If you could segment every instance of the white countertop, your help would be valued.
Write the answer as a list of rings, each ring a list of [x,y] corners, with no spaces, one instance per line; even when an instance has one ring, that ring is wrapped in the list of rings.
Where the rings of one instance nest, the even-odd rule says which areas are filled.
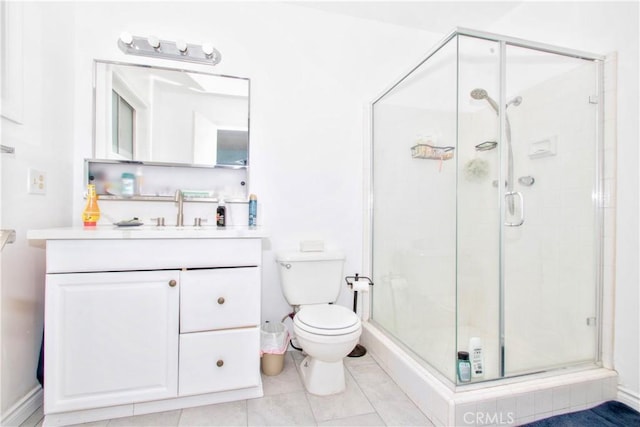
[[[268,237],[268,231],[263,227],[231,226],[226,227],[206,226],[199,227],[187,226],[180,227],[172,226],[159,227],[155,226],[121,227],[110,225],[108,226],[84,227],[67,227],[33,230],[27,231],[27,239],[32,240],[77,240],[100,239],[219,239],[256,238],[263,238]]]

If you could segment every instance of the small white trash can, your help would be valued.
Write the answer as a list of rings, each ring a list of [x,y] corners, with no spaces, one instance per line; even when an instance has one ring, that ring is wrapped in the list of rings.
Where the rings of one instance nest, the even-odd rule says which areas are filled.
[[[261,327],[261,369],[264,374],[268,376],[272,376],[280,374],[283,370],[285,353],[287,349],[289,341],[289,334],[286,326],[282,323],[276,323],[264,322]]]

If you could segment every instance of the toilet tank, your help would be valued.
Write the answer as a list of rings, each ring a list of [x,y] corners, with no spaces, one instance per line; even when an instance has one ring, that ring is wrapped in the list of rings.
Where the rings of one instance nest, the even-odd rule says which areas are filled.
[[[279,266],[281,285],[284,296],[290,305],[298,305],[317,304],[335,302],[343,285],[343,267],[345,258],[343,254],[338,252],[285,252],[277,255],[276,260]]]

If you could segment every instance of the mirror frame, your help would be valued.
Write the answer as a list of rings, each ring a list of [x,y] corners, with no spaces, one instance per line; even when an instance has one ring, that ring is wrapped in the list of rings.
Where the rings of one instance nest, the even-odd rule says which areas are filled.
[[[251,120],[251,81],[248,77],[243,77],[212,73],[198,70],[183,68],[175,68],[163,66],[98,59],[93,59],[93,75],[92,84],[93,88],[92,109],[92,141],[91,160],[102,162],[115,163],[129,163],[145,165],[190,167],[197,168],[247,169],[250,164]],[[123,159],[105,159],[96,157],[97,147],[97,94],[98,64],[129,66],[157,70],[199,74],[207,76],[230,78],[246,81],[248,94],[247,95],[247,160],[246,165],[217,164],[213,165],[191,163],[183,163],[141,160],[135,159],[131,160]]]

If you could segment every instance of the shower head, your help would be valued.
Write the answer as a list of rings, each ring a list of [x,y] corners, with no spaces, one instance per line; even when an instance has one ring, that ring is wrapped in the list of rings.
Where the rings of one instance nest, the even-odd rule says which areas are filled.
[[[497,103],[488,95],[487,91],[481,88],[476,88],[471,91],[470,95],[473,99],[480,100],[484,99],[489,103],[496,113],[497,114],[499,114],[499,109]]]
[[[474,99],[478,100],[485,99],[489,96],[486,90],[480,88],[476,88],[471,91],[470,96]]]
[[[507,107],[509,107],[511,105],[518,106],[522,103],[522,99],[523,100],[521,96],[517,96],[513,98],[508,102],[507,103]]]

